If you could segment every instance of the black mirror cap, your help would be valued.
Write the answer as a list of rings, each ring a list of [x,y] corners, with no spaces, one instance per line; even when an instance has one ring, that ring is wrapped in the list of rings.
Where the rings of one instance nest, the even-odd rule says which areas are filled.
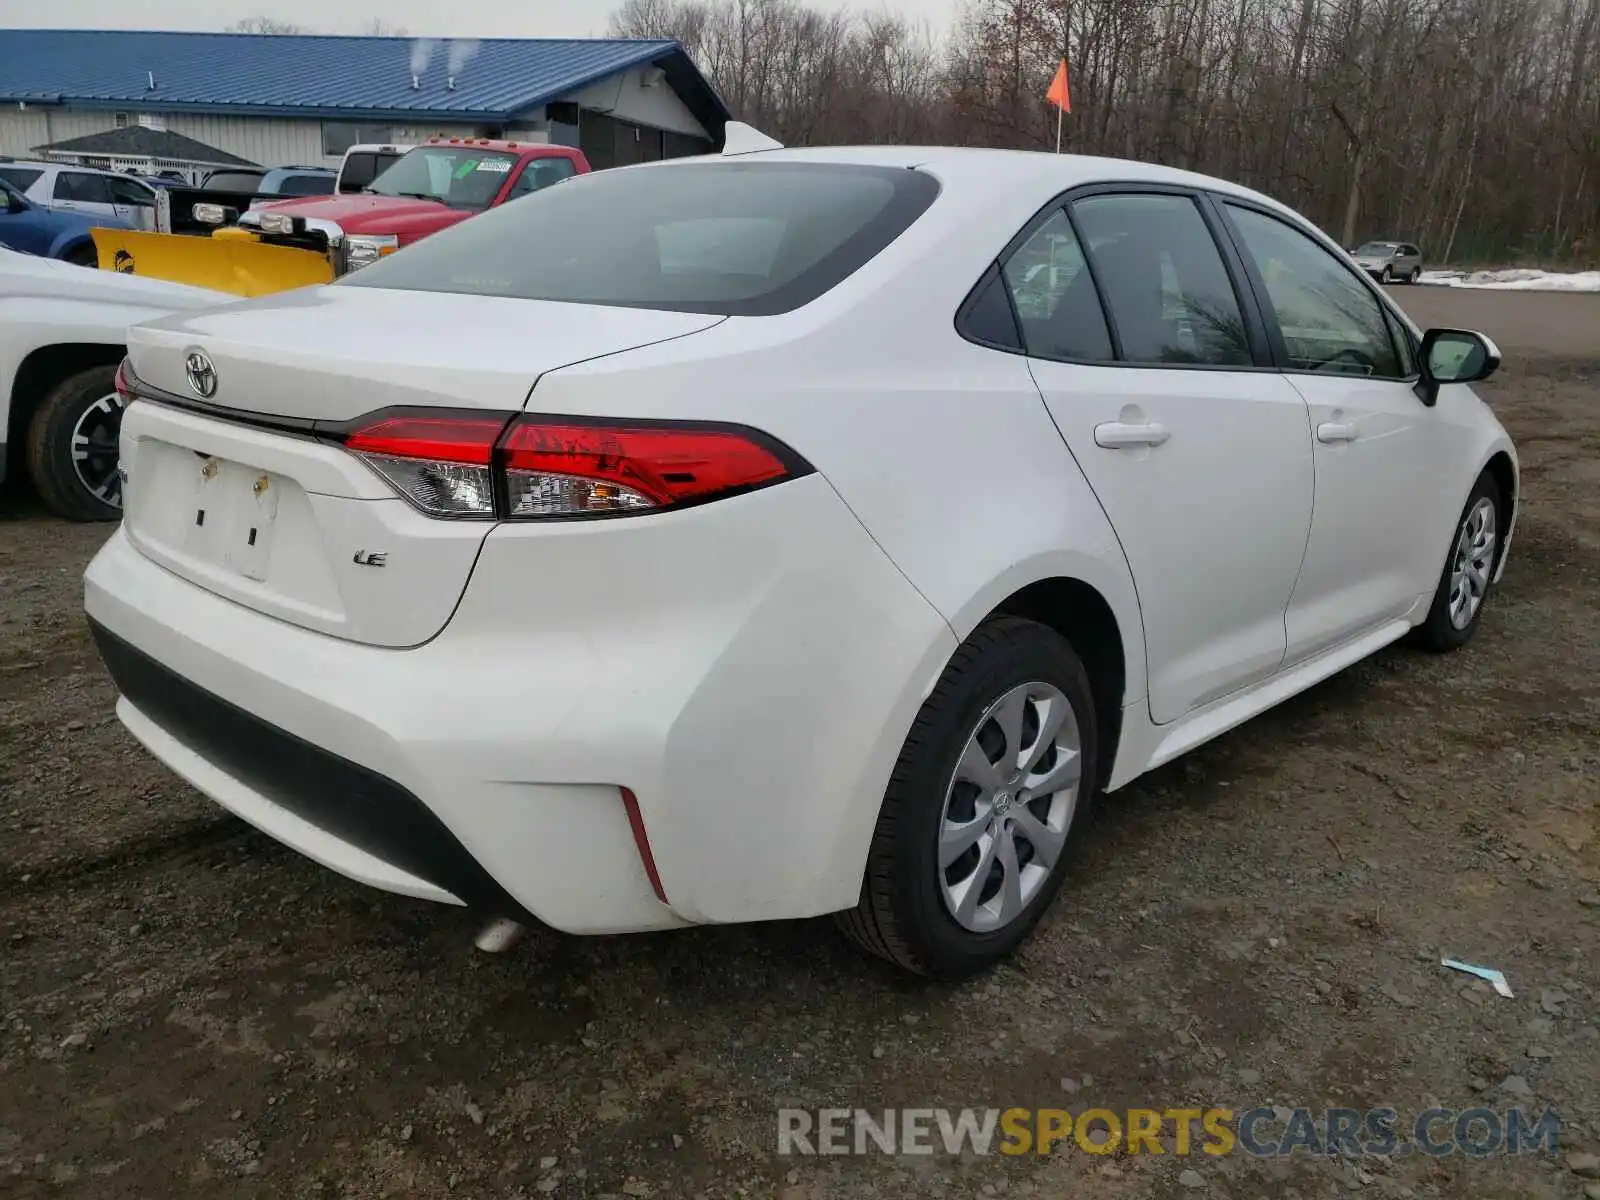
[[[1486,335],[1474,331],[1444,328],[1436,328],[1428,331],[1423,338],[1419,354],[1422,377],[1436,396],[1438,388],[1446,384],[1470,384],[1485,381],[1494,375],[1502,365],[1503,357],[1497,345]],[[1457,370],[1447,376],[1439,374],[1435,369],[1434,355],[1443,343],[1464,347]]]

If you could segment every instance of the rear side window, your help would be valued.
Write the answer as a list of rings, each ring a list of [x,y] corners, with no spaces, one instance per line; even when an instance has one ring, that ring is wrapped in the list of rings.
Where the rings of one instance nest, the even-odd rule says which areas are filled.
[[[1131,365],[1249,367],[1254,363],[1246,324],[1219,249],[1195,201],[1191,197],[1153,194],[1109,194],[1076,201],[1072,212],[1085,239],[1124,360]]]
[[[103,176],[72,172],[62,172],[56,180],[54,195],[56,199],[83,203],[112,204],[112,198],[107,178]]]
[[[42,170],[16,167],[6,167],[0,166],[0,177],[19,191],[24,192],[36,182],[42,174]]]
[[[1098,292],[1076,236],[1064,213],[1057,209],[1007,260],[1001,272],[1011,295],[1026,352],[1035,357],[1090,362],[1109,362],[1115,357]]]
[[[937,181],[920,171],[849,164],[697,162],[609,170],[581,176],[442,231],[339,281],[344,286],[467,293],[740,316],[769,315],[793,310],[817,298],[870,261],[922,215],[938,195]]]

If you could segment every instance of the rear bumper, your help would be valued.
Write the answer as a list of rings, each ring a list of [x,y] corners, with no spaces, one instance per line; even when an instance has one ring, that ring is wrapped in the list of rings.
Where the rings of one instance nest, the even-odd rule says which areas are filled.
[[[188,583],[143,556],[119,529],[86,573],[86,609],[123,696],[118,715],[155,755],[216,801],[328,867],[387,890],[533,918],[572,933],[602,933],[814,915],[853,905],[887,778],[917,710],[956,645],[948,626],[886,559],[823,479],[815,476],[682,513],[561,527],[498,527],[488,538],[456,615],[437,638],[412,650],[373,648],[293,627]],[[633,791],[668,903],[651,887],[619,789]]]

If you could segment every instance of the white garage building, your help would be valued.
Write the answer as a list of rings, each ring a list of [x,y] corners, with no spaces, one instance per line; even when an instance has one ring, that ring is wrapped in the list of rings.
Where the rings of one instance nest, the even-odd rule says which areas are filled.
[[[406,38],[68,30],[0,30],[0,156],[36,157],[66,142],[80,155],[93,154],[98,135],[131,128],[172,134],[222,153],[218,161],[240,160],[261,166],[336,165],[351,144],[414,142],[433,136],[497,136],[578,146],[596,168],[717,150],[729,111],[713,88],[677,42],[606,39],[507,39],[440,41]],[[107,139],[108,144],[129,141],[125,134]]]

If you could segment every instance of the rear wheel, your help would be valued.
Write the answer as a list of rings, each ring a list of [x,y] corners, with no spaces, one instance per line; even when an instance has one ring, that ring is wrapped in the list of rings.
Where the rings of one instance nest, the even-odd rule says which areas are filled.
[[[1494,478],[1487,472],[1479,476],[1456,527],[1455,536],[1426,621],[1416,632],[1416,640],[1426,648],[1440,652],[1458,649],[1470,640],[1478,627],[1491,587],[1491,581],[1498,561],[1504,528],[1503,501]]]
[[[910,732],[889,785],[871,848],[860,903],[838,921],[856,943],[912,972],[946,980],[970,976],[1010,953],[1035,926],[1063,883],[1068,832],[1097,780],[1097,728],[1089,680],[1068,641],[1043,625],[1013,617],[987,622],[958,650]]]
[[[114,386],[115,367],[101,366],[79,372],[55,385],[33,416],[27,436],[27,462],[32,481],[47,506],[58,515],[73,521],[117,520],[121,513],[122,489],[118,466],[118,449],[123,403]]]

